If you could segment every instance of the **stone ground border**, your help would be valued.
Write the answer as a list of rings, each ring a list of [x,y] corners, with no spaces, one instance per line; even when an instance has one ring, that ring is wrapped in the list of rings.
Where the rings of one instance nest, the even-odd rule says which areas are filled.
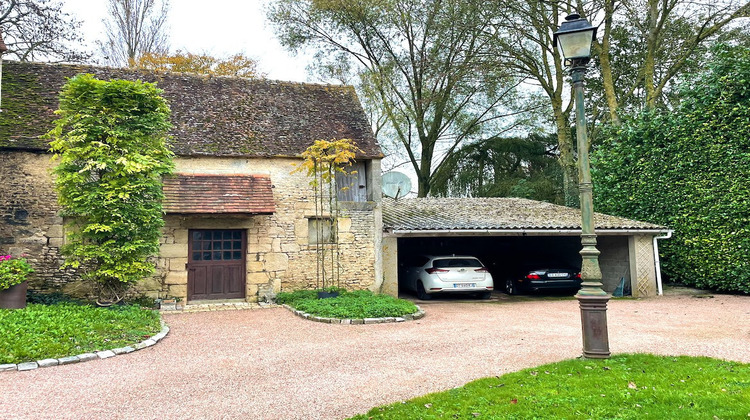
[[[394,323],[420,319],[425,316],[425,312],[417,305],[417,312],[399,317],[369,318],[359,319],[349,319],[329,318],[316,316],[293,308],[291,306],[284,304],[283,306],[301,318],[317,322],[336,324],[355,324],[359,325],[364,324],[371,324]]]
[[[4,364],[0,365],[0,372],[7,371],[25,371],[34,370],[39,368],[70,364],[110,358],[118,355],[131,353],[135,351],[150,347],[154,345],[164,338],[168,333],[170,328],[161,320],[161,331],[157,334],[137,344],[114,349],[81,354],[74,356],[63,357],[58,359],[53,358],[15,364]]]

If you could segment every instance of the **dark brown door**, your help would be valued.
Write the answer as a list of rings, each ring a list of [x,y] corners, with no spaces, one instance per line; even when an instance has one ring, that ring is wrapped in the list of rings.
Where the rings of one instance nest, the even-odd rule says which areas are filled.
[[[188,300],[222,299],[245,298],[245,268],[246,234],[245,230],[189,230]]]

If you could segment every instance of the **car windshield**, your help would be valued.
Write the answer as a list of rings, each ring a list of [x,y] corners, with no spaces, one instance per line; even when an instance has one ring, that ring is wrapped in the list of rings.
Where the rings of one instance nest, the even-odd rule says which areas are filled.
[[[470,267],[479,268],[483,266],[480,261],[474,258],[451,258],[449,259],[438,259],[433,261],[433,267],[436,268],[464,267]]]

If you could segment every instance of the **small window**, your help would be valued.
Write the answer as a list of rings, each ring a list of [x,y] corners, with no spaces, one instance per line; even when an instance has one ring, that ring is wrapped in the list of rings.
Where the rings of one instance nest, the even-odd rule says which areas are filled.
[[[335,242],[333,226],[333,219],[329,218],[310,218],[308,221],[308,244],[327,244]]]
[[[363,202],[367,201],[367,184],[366,167],[365,162],[356,162],[351,165],[344,168],[345,172],[336,172],[336,185],[339,201],[346,201]]]

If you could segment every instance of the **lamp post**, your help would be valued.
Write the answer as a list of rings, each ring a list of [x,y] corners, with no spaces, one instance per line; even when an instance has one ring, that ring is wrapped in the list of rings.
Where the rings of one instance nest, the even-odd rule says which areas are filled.
[[[590,60],[591,44],[596,35],[596,29],[585,19],[576,14],[570,14],[554,34],[554,42],[563,54],[565,65],[570,67],[575,100],[576,125],[580,200],[582,219],[581,227],[582,287],[576,295],[581,313],[583,348],[583,356],[587,358],[610,358],[606,312],[609,296],[602,288],[602,277],[598,259],[600,253],[595,246],[597,242],[594,227],[594,219],[591,173],[588,152],[589,148],[584,110],[583,82],[587,64]]]

